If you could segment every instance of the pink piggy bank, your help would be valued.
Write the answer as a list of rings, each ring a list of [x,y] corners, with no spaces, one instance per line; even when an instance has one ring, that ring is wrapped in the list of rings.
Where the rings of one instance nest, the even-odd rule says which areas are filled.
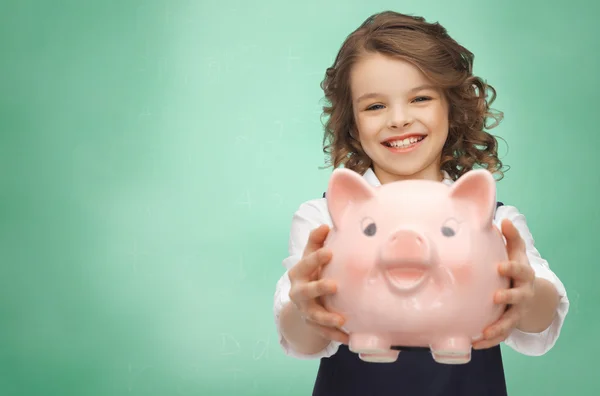
[[[493,223],[496,205],[495,180],[487,170],[471,170],[449,186],[439,182],[420,180],[397,181],[372,188],[358,173],[345,169],[337,169],[332,174],[327,193],[327,202],[333,225],[324,244],[332,250],[332,260],[321,269],[321,278],[333,279],[337,285],[337,293],[323,298],[323,304],[329,311],[340,313],[346,320],[343,330],[349,334],[349,349],[366,362],[394,362],[403,347],[424,347],[430,349],[436,363],[463,364],[471,360],[472,341],[482,334],[484,328],[499,318],[506,306],[494,304],[493,296],[497,290],[509,287],[509,280],[498,273],[498,263],[507,260],[506,245],[502,234]]]

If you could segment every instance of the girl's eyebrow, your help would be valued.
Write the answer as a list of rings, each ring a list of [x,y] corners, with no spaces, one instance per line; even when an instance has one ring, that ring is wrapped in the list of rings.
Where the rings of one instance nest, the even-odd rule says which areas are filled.
[[[357,98],[356,102],[360,102],[366,99],[372,98],[375,97],[382,96],[381,94],[377,93],[369,93],[362,95],[358,98]]]
[[[435,90],[436,88],[434,85],[430,84],[424,84],[419,86],[418,86],[411,89],[409,92],[413,93],[416,92],[423,90]]]

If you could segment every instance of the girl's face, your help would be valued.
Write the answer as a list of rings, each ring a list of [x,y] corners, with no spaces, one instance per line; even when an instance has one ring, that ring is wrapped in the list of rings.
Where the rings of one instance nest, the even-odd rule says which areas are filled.
[[[358,130],[358,137],[365,152],[372,160],[374,171],[382,183],[404,179],[418,179],[442,180],[440,167],[441,153],[448,134],[448,104],[441,91],[431,86],[431,83],[419,69],[407,62],[377,54],[368,54],[353,66],[350,77],[354,117]]]

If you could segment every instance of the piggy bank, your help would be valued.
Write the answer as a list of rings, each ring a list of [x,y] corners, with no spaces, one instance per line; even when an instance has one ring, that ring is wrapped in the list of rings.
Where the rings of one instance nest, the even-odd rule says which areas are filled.
[[[321,269],[320,277],[335,280],[337,287],[336,293],[323,298],[322,302],[326,309],[343,315],[345,319],[343,330],[349,334],[349,349],[367,362],[394,362],[403,347],[423,347],[430,351],[436,362],[446,364],[463,364],[470,361],[473,340],[482,335],[484,329],[499,318],[506,306],[494,304],[493,296],[498,289],[509,287],[509,279],[498,274],[498,265],[507,259],[505,239],[493,222],[496,205],[495,180],[488,170],[473,170],[466,173],[450,186],[439,182],[422,180],[411,180],[392,182],[373,188],[356,172],[345,169],[336,169],[331,176],[327,192],[327,205],[333,223],[324,245],[332,250],[332,260]]]

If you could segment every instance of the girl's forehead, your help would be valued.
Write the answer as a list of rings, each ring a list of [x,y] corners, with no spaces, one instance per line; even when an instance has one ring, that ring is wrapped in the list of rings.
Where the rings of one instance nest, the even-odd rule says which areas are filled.
[[[363,57],[354,64],[350,74],[350,83],[353,92],[358,96],[371,93],[371,91],[375,89],[381,93],[388,92],[398,92],[407,93],[414,90],[432,85],[425,75],[415,66],[410,62],[377,54]]]

